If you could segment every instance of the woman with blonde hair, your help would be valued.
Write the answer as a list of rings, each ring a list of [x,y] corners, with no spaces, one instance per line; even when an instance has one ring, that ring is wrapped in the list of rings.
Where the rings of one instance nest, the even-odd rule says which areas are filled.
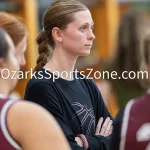
[[[85,56],[89,55],[95,36],[93,33],[93,29],[94,23],[90,12],[88,8],[84,5],[78,1],[74,0],[64,0],[62,1],[57,1],[51,4],[46,11],[43,18],[43,30],[41,30],[37,38],[39,56],[37,60],[37,65],[35,68],[35,76],[29,80],[26,88],[25,95],[25,99],[32,101],[39,104],[48,110],[55,118],[63,129],[64,133],[68,140],[73,150],[81,150],[85,149],[96,150],[104,150],[108,149],[109,145],[109,136],[112,131],[112,118],[105,105],[103,99],[99,90],[93,81],[89,79],[82,74],[75,72],[74,68],[78,57],[81,56]]]

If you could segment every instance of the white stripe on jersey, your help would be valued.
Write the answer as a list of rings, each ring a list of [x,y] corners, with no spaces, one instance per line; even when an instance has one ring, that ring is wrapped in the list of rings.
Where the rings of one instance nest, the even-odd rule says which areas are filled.
[[[3,133],[3,134],[6,139],[15,149],[20,150],[21,150],[21,148],[14,140],[10,135],[8,130],[7,129],[6,122],[6,118],[7,112],[10,106],[18,100],[15,99],[11,99],[7,101],[2,108],[0,116],[0,123],[1,129]]]
[[[128,126],[129,117],[131,108],[134,102],[134,100],[130,100],[127,104],[125,108],[124,113],[122,125],[121,129],[120,142],[119,150],[124,150],[125,148],[126,137]]]

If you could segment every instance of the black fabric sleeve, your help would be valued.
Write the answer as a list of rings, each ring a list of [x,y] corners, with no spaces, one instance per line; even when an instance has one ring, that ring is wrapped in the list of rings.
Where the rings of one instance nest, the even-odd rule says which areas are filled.
[[[90,81],[93,86],[92,85],[93,90],[92,88],[93,93],[92,91],[94,99],[93,101],[94,101],[96,115],[97,123],[100,117],[103,117],[104,118],[104,122],[106,118],[109,117],[110,117],[111,120],[113,120],[113,119],[107,108],[105,104],[101,93],[97,86],[94,82],[95,81],[91,80]]]
[[[109,119],[113,120],[113,119],[108,110],[105,104],[100,91],[97,86],[94,82],[93,80],[86,80],[87,85],[89,92],[90,94],[91,92],[91,98],[93,103],[93,107],[95,112],[96,122],[96,126],[98,122],[100,117],[103,117],[104,119],[103,124],[104,122],[108,116],[109,117],[111,118]],[[98,150],[96,149],[103,150],[109,150],[111,139],[111,135],[107,137],[106,137],[99,135],[94,135],[91,137],[87,137],[88,142],[90,146],[94,150]]]
[[[104,102],[103,98],[99,89],[97,89],[97,108],[98,106],[97,110],[97,114],[98,118],[103,117],[104,119],[104,121],[107,117],[111,117],[110,118],[112,121],[113,119],[106,106]]]
[[[109,150],[110,141],[108,137],[106,137],[99,135],[94,135],[92,136],[88,136],[86,137],[89,144],[89,145],[90,148],[88,149],[93,150]]]
[[[37,103],[47,109],[55,118],[61,127],[72,149],[73,150],[82,150],[85,149],[79,146],[78,146],[75,140],[75,136],[71,130],[71,129],[64,119],[63,116],[61,106],[59,101],[58,96],[54,88],[47,84],[42,82],[43,83],[37,82],[39,83],[35,83],[27,87],[25,94],[25,95],[24,99]]]
[[[114,121],[114,127],[111,139],[110,150],[119,150],[120,140],[121,127],[123,115],[124,113],[124,109],[121,109],[117,115]]]

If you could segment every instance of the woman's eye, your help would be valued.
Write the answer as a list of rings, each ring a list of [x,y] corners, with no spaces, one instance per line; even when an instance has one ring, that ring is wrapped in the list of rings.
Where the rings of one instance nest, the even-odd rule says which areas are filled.
[[[82,28],[80,29],[84,30],[88,27],[86,26],[82,26]]]

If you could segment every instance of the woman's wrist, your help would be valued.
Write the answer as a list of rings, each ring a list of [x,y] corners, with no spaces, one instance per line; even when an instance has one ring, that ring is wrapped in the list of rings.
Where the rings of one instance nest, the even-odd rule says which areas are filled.
[[[88,142],[84,134],[78,134],[77,137],[78,137],[82,140],[83,144],[83,146],[86,150],[90,147],[89,146]]]
[[[83,147],[83,142],[80,137],[75,137],[75,140],[80,147]]]

